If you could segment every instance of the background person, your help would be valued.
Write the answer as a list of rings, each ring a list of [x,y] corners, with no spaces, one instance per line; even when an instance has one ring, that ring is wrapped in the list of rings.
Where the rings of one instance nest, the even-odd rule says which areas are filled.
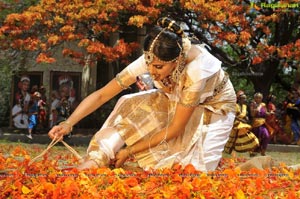
[[[26,118],[28,118],[28,112],[29,104],[31,100],[31,96],[29,92],[30,84],[30,79],[28,76],[24,75],[25,76],[21,76],[20,80],[18,83],[18,89],[14,96],[16,102],[12,109],[12,113],[14,124],[15,127],[19,128],[18,126],[22,127],[23,128],[25,124],[27,129],[28,123],[28,122]],[[18,117],[13,117],[16,116]],[[21,107],[21,111],[20,109]]]
[[[300,96],[298,91],[297,90],[293,90],[292,93],[292,103],[291,103],[288,105],[286,110],[288,115],[290,116],[291,122],[290,120],[291,129],[293,133],[293,140],[291,143],[291,144],[296,145],[296,144],[300,145],[300,107]]]
[[[275,143],[290,144],[292,141],[292,136],[285,132],[280,123],[278,119],[276,114],[277,112],[277,108],[275,104],[276,98],[276,96],[272,94],[270,94],[267,99],[267,110],[266,123],[269,128],[267,129],[272,129],[273,133],[271,133],[271,142]]]
[[[72,76],[66,75],[61,75],[58,80],[59,86],[58,90],[59,92],[60,98],[64,100],[67,100],[71,110],[70,109],[71,113],[78,105],[78,99],[76,99],[76,92],[74,88],[74,83],[71,77]]]
[[[51,97],[51,103],[49,119],[49,127],[52,128],[56,123],[57,125],[58,111],[60,104],[60,96],[58,91],[54,90],[53,92],[52,90]]]
[[[266,104],[262,101],[263,97],[262,93],[258,92],[254,94],[254,101],[250,104],[250,108],[252,117],[252,130],[253,132],[259,140],[260,145],[258,149],[261,154],[261,155],[265,156],[266,151],[268,145],[270,141],[270,135],[266,125],[265,126],[266,121],[267,111]]]
[[[46,94],[46,89],[43,85],[39,87],[38,91],[41,95],[40,101],[39,104],[40,104],[39,107],[39,123],[42,128],[47,128],[48,124],[48,121],[46,120],[50,119],[48,117],[48,112],[47,103],[48,105]]]
[[[22,95],[18,95],[20,96],[17,96],[16,103],[13,107],[12,110],[13,123],[16,128],[27,129],[28,125],[28,115],[25,113],[24,113],[22,105],[24,104],[23,101]]]
[[[238,152],[249,152],[250,156],[254,156],[254,151],[259,145],[259,141],[258,139],[251,131],[252,126],[249,123],[248,111],[247,104],[247,97],[243,90],[241,90],[237,92],[236,114],[234,125],[224,149],[224,152],[231,154],[233,150],[237,151]]]
[[[32,96],[32,101],[30,105],[29,112],[29,120],[28,129],[28,133],[27,137],[31,139],[32,139],[32,134],[34,130],[35,130],[37,126],[39,121],[38,118],[39,111],[39,107],[41,104],[39,103],[41,99],[41,94],[38,92],[34,92]]]

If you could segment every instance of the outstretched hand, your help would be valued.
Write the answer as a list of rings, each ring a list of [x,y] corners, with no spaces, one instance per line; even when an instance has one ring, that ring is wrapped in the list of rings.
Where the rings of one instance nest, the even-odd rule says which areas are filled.
[[[115,167],[117,168],[121,167],[128,158],[129,157],[129,153],[128,150],[124,149],[122,149],[116,154],[115,163]]]
[[[53,127],[48,133],[49,137],[52,139],[62,139],[65,134],[66,136],[69,132],[69,128],[64,125],[57,125]]]

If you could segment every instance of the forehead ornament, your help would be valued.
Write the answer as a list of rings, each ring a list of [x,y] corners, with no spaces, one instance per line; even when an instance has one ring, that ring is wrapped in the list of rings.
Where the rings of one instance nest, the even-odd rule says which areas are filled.
[[[153,52],[153,51],[155,44],[157,41],[159,37],[162,33],[163,31],[167,29],[168,28],[165,28],[161,30],[157,35],[152,42],[148,51],[144,51],[144,56],[146,64],[148,65],[152,63],[155,57],[158,61],[159,61],[163,63],[164,64],[172,63],[173,62],[177,60],[179,58],[177,57],[171,60],[167,61],[162,60],[157,57]]]

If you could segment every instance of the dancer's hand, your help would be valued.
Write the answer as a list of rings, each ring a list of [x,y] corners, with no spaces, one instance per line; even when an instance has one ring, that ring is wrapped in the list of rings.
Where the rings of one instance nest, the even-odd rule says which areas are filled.
[[[48,133],[49,137],[52,139],[60,139],[65,135],[67,135],[70,131],[70,127],[66,125],[61,124],[54,126]]]
[[[121,167],[128,158],[129,156],[129,151],[126,149],[122,149],[116,154],[115,163],[115,167],[117,168]]]

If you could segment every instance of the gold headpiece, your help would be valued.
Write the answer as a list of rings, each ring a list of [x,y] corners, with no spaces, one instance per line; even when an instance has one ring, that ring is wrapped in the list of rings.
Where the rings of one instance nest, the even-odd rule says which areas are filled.
[[[147,65],[149,66],[155,57],[158,61],[159,61],[165,64],[171,63],[176,61],[177,65],[173,71],[171,75],[162,80],[163,84],[168,87],[173,87],[173,83],[171,82],[178,83],[181,75],[185,67],[185,63],[188,52],[189,51],[191,47],[191,43],[190,39],[186,36],[181,28],[179,30],[175,31],[174,27],[173,29],[173,23],[174,25],[175,21],[171,21],[168,25],[168,26],[163,28],[157,35],[152,42],[150,46],[148,51],[144,51],[144,58]],[[181,36],[182,46],[181,44],[177,42],[178,47],[180,48],[180,52],[178,56],[173,59],[169,61],[165,61],[158,58],[153,52],[156,42],[163,31],[167,30],[168,29],[176,34]],[[162,22],[163,25],[165,19],[164,18]]]
[[[171,63],[177,60],[179,58],[177,57],[169,61],[165,61],[158,58],[153,52],[154,46],[157,40],[164,30],[168,29],[167,28],[163,28],[165,29],[162,29],[159,33],[154,39],[152,42],[148,51],[144,51],[144,55],[145,59],[147,65],[151,64],[152,60],[153,62],[154,57],[159,61],[166,64],[167,63]],[[179,44],[178,44],[180,48],[181,48]]]
[[[175,57],[174,59],[167,61],[162,60],[157,57],[153,52],[154,46],[157,40],[161,34],[166,28],[164,28],[154,39],[152,42],[148,51],[144,51],[144,57],[147,65],[148,65],[153,61],[154,57],[159,61],[166,64],[169,63],[171,63],[177,60],[181,53],[182,54],[183,54],[185,58],[187,55],[187,54],[191,47],[191,42],[188,37],[184,35],[182,38],[182,47],[178,42],[177,44],[179,47],[181,51],[181,52],[178,57]]]

